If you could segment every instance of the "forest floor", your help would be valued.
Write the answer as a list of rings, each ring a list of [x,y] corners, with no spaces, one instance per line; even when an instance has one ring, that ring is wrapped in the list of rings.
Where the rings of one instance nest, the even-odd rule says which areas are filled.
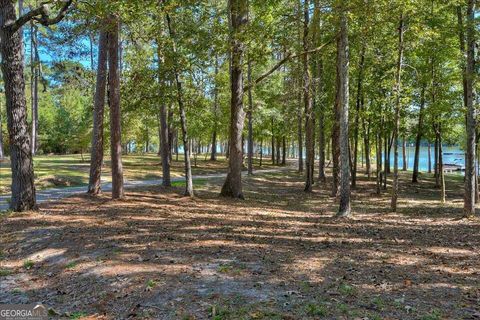
[[[40,302],[50,307],[51,314],[62,318],[81,319],[337,319],[480,319],[480,218],[462,219],[462,177],[447,175],[447,204],[442,204],[430,176],[422,175],[420,184],[412,185],[407,175],[402,173],[399,211],[393,214],[389,209],[389,194],[374,195],[375,183],[362,177],[353,193],[353,218],[345,219],[334,218],[337,207],[328,187],[316,185],[312,194],[303,193],[303,177],[293,170],[274,173],[263,173],[244,179],[245,201],[218,197],[222,179],[206,180],[196,185],[197,196],[193,199],[182,197],[183,188],[144,187],[128,191],[126,200],[110,201],[107,193],[98,198],[81,195],[41,205],[40,211],[20,214],[9,213],[0,218],[0,303]]]
[[[81,155],[75,154],[73,155],[43,155],[34,157],[35,179],[35,183],[37,190],[43,190],[51,188],[83,186],[88,184],[90,161],[89,154]],[[135,154],[122,156],[124,171],[124,176],[126,180],[152,180],[161,178],[161,161],[159,156],[155,154],[145,154],[141,155]],[[214,162],[207,160],[209,155],[202,154],[192,158],[192,171],[194,175],[201,175],[221,173],[226,173],[226,161],[225,157],[218,156],[218,161]],[[0,195],[9,193],[11,182],[11,171],[8,159],[0,161]],[[182,176],[184,171],[183,156],[179,156],[177,161],[174,154],[171,170],[172,177],[178,177]],[[110,160],[108,156],[106,156],[103,168],[103,177],[102,181],[107,182],[111,181]],[[267,158],[262,167],[266,168],[270,168],[268,159]],[[258,163],[258,158],[254,161]]]

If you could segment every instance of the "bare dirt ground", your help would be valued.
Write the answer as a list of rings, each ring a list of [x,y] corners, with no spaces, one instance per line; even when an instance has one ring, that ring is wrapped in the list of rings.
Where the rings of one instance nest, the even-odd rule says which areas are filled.
[[[350,219],[334,219],[336,207],[328,186],[316,186],[313,194],[303,193],[303,178],[293,171],[260,175],[245,179],[246,201],[229,200],[218,196],[222,180],[210,180],[197,187],[197,198],[188,199],[181,196],[182,188],[148,187],[128,192],[124,201],[110,201],[107,195],[97,198],[78,196],[43,205],[38,213],[12,214],[2,217],[0,228],[1,254],[0,303],[42,302],[51,308],[52,317],[79,319],[354,319],[480,319],[480,219],[461,219],[462,179],[449,176],[447,180],[447,203],[442,206],[432,180],[424,177],[421,184],[411,185],[404,175],[398,213],[389,212],[389,194],[374,195],[374,182],[362,178],[353,195],[354,216]]]

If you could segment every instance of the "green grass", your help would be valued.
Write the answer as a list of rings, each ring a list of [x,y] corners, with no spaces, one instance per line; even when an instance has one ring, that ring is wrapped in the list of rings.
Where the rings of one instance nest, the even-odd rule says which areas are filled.
[[[81,155],[43,155],[34,157],[35,183],[38,190],[52,188],[59,188],[73,186],[80,186],[88,184],[88,180],[90,161],[89,155],[87,154],[82,157]],[[162,174],[160,157],[155,154],[133,155],[124,155],[122,158],[124,169],[124,177],[128,180],[148,180],[161,178]],[[197,158],[197,167],[192,166],[192,173],[196,175],[226,172],[227,163],[225,159],[220,156],[217,162],[207,161],[203,155]],[[0,162],[0,194],[5,194],[10,192],[11,178],[11,173],[10,164],[7,160]],[[172,177],[181,177],[183,174],[183,157],[179,156],[178,161],[172,161],[171,166],[171,173]],[[108,157],[106,157],[102,175],[105,180],[110,181],[110,162]],[[183,186],[183,182],[174,182],[174,185]],[[198,184],[203,182],[195,182]]]
[[[26,270],[28,270],[32,268],[33,267],[35,263],[34,262],[30,260],[27,260],[23,262],[23,265]]]
[[[0,269],[0,277],[5,277],[11,274],[12,272],[9,270],[4,269]]]

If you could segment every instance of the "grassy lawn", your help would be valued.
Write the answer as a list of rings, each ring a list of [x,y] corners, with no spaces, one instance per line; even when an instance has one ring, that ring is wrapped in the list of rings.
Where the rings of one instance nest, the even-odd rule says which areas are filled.
[[[88,184],[89,168],[89,155],[50,155],[46,156],[34,156],[35,181],[37,189],[44,189],[56,187],[78,186]],[[124,175],[126,180],[138,180],[157,179],[161,178],[162,172],[160,157],[155,154],[146,154],[142,155],[123,155]],[[213,162],[205,159],[205,155],[198,155],[196,164],[192,156],[192,170],[194,175],[209,174],[226,172],[227,162],[224,157],[218,157],[218,161]],[[10,193],[11,177],[10,164],[7,160],[0,163],[0,194]],[[177,162],[174,155],[171,170],[172,177],[176,177],[183,176],[183,156],[180,156]],[[103,179],[110,182],[110,162],[107,155],[103,171]],[[267,168],[271,167],[267,158],[262,168]],[[255,163],[258,165],[258,159]]]

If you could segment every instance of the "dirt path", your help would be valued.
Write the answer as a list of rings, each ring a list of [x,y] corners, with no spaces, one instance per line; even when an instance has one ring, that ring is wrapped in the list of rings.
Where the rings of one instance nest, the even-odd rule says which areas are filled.
[[[361,180],[353,195],[354,218],[346,220],[333,218],[336,206],[328,188],[316,186],[313,194],[304,194],[302,178],[294,171],[279,173],[266,173],[245,179],[246,201],[229,200],[218,196],[222,180],[212,178],[197,191],[198,196],[192,200],[182,197],[180,188],[143,187],[128,191],[125,201],[110,201],[107,194],[97,199],[81,195],[42,205],[40,212],[6,216],[0,224],[1,262],[0,302],[43,302],[65,318],[114,319],[398,319],[480,319],[480,220],[461,220],[461,182],[447,180],[447,204],[440,206],[431,179],[412,186],[403,176],[399,212],[395,214],[388,212],[389,194],[373,195],[374,183]]]

